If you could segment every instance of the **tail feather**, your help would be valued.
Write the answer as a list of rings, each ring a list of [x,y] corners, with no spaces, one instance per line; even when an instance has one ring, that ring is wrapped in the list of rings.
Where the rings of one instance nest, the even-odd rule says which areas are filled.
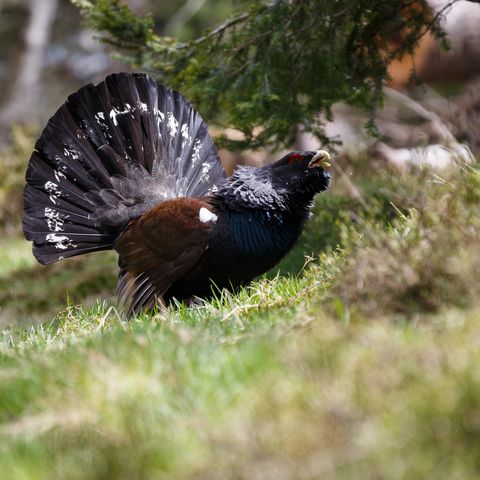
[[[25,214],[23,224],[26,238],[33,241],[34,254],[41,263],[51,263],[63,258],[87,252],[112,248],[115,240],[129,221],[141,215],[158,203],[179,196],[199,197],[212,191],[226,176],[205,124],[200,116],[180,94],[158,85],[148,76],[141,74],[113,74],[97,86],[89,85],[74,93],[49,121],[36,145],[27,170],[24,197]]]
[[[50,120],[35,147],[37,153],[55,168],[59,169],[69,176],[73,182],[83,183],[86,179],[92,181],[93,177],[87,174],[92,171],[97,172],[96,177],[102,178],[102,182],[94,181],[94,188],[99,188],[108,184],[108,178],[110,174],[107,163],[103,163],[97,152],[99,147],[95,145],[93,128],[89,127],[84,119],[77,123],[67,109],[71,107],[67,101]],[[90,120],[89,124],[94,124]]]
[[[24,224],[27,223],[39,213],[44,213],[44,208],[49,208],[62,214],[69,215],[77,215],[81,217],[85,217],[90,220],[90,214],[88,209],[80,206],[77,206],[71,202],[42,190],[37,189],[29,185],[27,185],[24,192]],[[24,233],[28,235],[28,227],[24,229]]]
[[[54,168],[40,157],[31,159],[30,167],[27,171],[26,180],[28,184],[38,190],[47,192],[53,204],[58,197],[64,198],[68,198],[69,203],[76,205],[89,211],[90,208],[84,194],[84,188],[92,189],[96,187],[92,181],[88,181],[88,178],[84,178],[81,182],[72,181],[71,174],[69,174],[67,169]]]

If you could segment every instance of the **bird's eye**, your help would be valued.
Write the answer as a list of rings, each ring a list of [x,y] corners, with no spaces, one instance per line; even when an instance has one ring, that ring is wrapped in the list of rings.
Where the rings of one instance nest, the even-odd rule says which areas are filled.
[[[288,160],[288,164],[293,164],[301,162],[303,159],[302,155],[301,155],[297,153],[293,153],[289,155]]]

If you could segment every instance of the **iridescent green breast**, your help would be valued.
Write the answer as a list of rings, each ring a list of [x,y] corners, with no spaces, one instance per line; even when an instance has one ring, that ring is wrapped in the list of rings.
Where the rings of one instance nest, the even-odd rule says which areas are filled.
[[[244,210],[240,211],[224,211],[219,217],[219,221],[214,230],[209,246],[208,258],[213,279],[217,278],[220,284],[228,276],[233,283],[247,281],[267,271],[280,261],[290,250],[299,236],[308,217],[308,212],[294,216],[281,215],[268,211]]]

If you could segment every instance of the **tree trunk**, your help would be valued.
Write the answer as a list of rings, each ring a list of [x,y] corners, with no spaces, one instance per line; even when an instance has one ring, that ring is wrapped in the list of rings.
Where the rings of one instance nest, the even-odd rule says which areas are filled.
[[[45,51],[48,43],[53,23],[55,19],[58,6],[58,0],[29,0],[29,8],[30,12],[28,24],[25,31],[25,45],[19,63],[19,67],[11,86],[7,100],[0,110],[0,125],[5,127],[15,123],[28,121],[30,113],[35,110],[39,97],[42,68]]]

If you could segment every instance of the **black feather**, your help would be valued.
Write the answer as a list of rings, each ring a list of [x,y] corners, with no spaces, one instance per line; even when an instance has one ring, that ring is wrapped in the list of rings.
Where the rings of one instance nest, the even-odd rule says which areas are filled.
[[[51,263],[63,258],[93,251],[109,249],[128,222],[138,217],[160,202],[180,196],[201,196],[206,194],[225,178],[225,173],[203,120],[182,95],[157,84],[146,74],[112,74],[97,86],[89,85],[70,96],[49,121],[36,145],[27,168],[23,226],[26,238],[33,241],[34,254],[41,263]]]
[[[260,168],[240,167],[227,179],[205,124],[200,116],[180,94],[158,85],[147,75],[122,73],[109,76],[97,86],[88,85],[72,95],[50,120],[37,143],[27,170],[24,197],[25,210],[23,223],[25,236],[33,242],[34,255],[42,263],[51,263],[66,257],[113,248],[120,254],[119,265],[118,296],[128,316],[175,299],[180,300],[211,295],[213,284],[218,288],[237,288],[271,268],[291,249],[309,218],[314,195],[329,188],[330,178],[327,152],[292,152],[274,163]]]

